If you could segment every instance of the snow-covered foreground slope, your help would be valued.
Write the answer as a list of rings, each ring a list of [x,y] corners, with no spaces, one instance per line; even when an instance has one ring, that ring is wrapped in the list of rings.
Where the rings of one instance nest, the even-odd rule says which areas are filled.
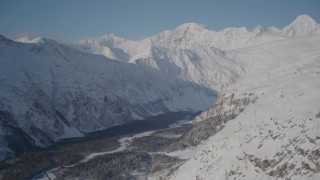
[[[171,179],[253,179],[320,179],[320,49],[320,34],[299,38],[280,41],[248,48],[241,49],[230,52],[237,61],[245,67],[246,74],[237,82],[227,88],[220,97],[219,102],[223,102],[218,106],[209,110],[198,117],[198,121],[204,120],[214,116],[232,113],[239,114],[236,118],[221,125],[221,130],[204,142],[204,146],[188,161],[177,170]],[[244,98],[255,97],[255,101],[243,101],[239,104],[231,103]],[[245,109],[235,110],[240,106],[246,105]]]
[[[145,66],[125,63],[108,59],[103,56],[80,52],[51,40],[40,38],[26,44],[13,41],[0,36],[0,134],[0,156],[2,157],[12,153],[12,149],[18,151],[33,145],[46,146],[59,139],[68,137],[83,136],[83,132],[89,132],[104,129],[116,125],[125,123],[133,119],[138,119],[171,111],[178,111],[185,110],[198,111],[208,108],[213,104],[216,94],[214,90],[183,79],[176,76],[172,76]]]

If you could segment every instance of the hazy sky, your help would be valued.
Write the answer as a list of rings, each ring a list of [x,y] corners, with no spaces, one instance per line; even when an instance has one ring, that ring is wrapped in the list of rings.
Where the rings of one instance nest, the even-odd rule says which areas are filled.
[[[188,22],[195,22],[205,24],[209,29],[218,30],[231,26],[236,27],[246,26],[249,30],[259,25],[265,26],[269,26],[273,25],[282,28],[289,23],[297,16],[303,14],[308,14],[318,22],[320,22],[320,0],[0,0],[0,33],[10,38],[15,38],[20,36],[28,35],[32,37],[41,36],[52,38],[66,42],[72,42],[84,38],[96,38],[111,33],[130,39],[138,39],[159,33],[164,30],[173,29],[180,24]]]

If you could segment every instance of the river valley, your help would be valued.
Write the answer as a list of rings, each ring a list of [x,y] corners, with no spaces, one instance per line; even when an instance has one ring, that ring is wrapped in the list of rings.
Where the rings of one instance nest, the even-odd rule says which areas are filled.
[[[161,164],[175,164],[180,160],[166,155],[153,153],[156,151],[163,151],[160,149],[180,137],[186,131],[190,129],[193,125],[185,123],[200,113],[182,112],[172,112],[136,121],[104,130],[87,134],[86,137],[78,138],[63,139],[46,149],[41,149],[22,153],[1,162],[1,174],[3,179],[59,179],[64,178],[86,177],[82,174],[78,174],[78,172],[87,172],[82,170],[78,170],[79,167],[88,166],[93,162],[99,161],[100,158],[111,158],[110,162],[121,166],[125,166],[119,158],[136,160],[138,165],[139,169],[134,171],[140,172],[132,177],[148,176],[152,172],[144,172],[144,164],[148,164],[150,159],[161,161]],[[98,171],[99,177],[89,176],[98,179],[102,179],[107,177],[114,178],[113,169],[109,168],[112,173],[107,175]],[[165,167],[153,167],[161,170]],[[128,175],[118,176],[116,177],[129,177]],[[162,142],[159,144],[153,144],[156,142]],[[143,157],[140,162],[141,155]],[[157,163],[152,163],[156,166]]]

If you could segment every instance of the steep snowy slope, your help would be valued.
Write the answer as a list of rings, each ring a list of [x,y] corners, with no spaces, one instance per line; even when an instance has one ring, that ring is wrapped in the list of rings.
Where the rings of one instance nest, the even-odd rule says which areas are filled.
[[[237,115],[235,119],[226,122],[217,127],[220,131],[206,141],[204,146],[172,176],[172,179],[253,179],[320,179],[320,48],[320,34],[289,40],[285,40],[230,52],[237,61],[245,67],[246,74],[234,84],[228,87],[220,96],[217,106],[203,113],[197,118],[199,122],[216,116]]]
[[[93,48],[93,52],[99,54],[96,50],[102,48],[104,49],[102,54],[108,57],[112,57],[116,59],[121,59],[125,62],[130,62],[137,65],[151,68],[168,75],[169,76],[177,77],[218,91],[224,86],[230,84],[235,81],[235,79],[243,73],[243,69],[223,51],[213,47],[198,45],[189,49],[177,48],[169,48],[162,46],[152,45],[146,40],[141,41],[141,43],[130,41],[125,44],[134,47],[138,48],[133,50],[131,48],[127,49],[121,49],[124,41],[121,40],[112,36],[115,39],[120,40],[118,41],[111,44],[118,44],[120,48],[115,51],[117,49],[100,45],[105,43],[106,37],[100,42],[89,40],[83,40],[91,43],[90,48],[95,47],[99,48]],[[108,40],[112,37],[108,36]]]
[[[226,53],[218,49],[212,47],[200,46],[195,47],[192,49],[172,49],[160,47],[152,46],[148,55],[135,60],[135,64],[140,65],[147,67],[150,67],[168,75],[169,76],[175,76],[188,81],[219,91],[225,86],[232,83],[240,76],[244,73],[244,71],[240,64],[236,62]]]
[[[5,154],[11,152],[7,147],[16,150],[33,145],[45,146],[58,139],[67,137],[82,136],[84,132],[88,132],[102,129],[136,119],[170,111],[188,110],[199,111],[211,106],[216,96],[215,91],[177,77],[168,75],[150,68],[133,64],[124,63],[108,59],[103,56],[79,52],[52,40],[41,38],[32,41],[36,43],[27,44],[15,42],[0,36],[0,124],[0,152]]]

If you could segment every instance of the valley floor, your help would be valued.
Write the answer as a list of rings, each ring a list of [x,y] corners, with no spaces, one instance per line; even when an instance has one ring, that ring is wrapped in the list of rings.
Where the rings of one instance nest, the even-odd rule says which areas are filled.
[[[57,177],[70,177],[71,179],[79,176],[71,173],[77,168],[91,164],[99,159],[110,157],[116,161],[127,156],[134,159],[138,158],[141,156],[151,156],[162,160],[162,154],[156,155],[157,154],[151,155],[142,149],[152,147],[152,144],[145,144],[144,140],[139,141],[141,138],[148,137],[155,140],[161,137],[164,141],[179,137],[184,131],[188,130],[193,126],[190,124],[183,125],[179,122],[185,122],[191,119],[199,113],[181,112],[173,112],[166,114],[160,115],[143,120],[138,121],[121,126],[98,132],[93,133],[84,138],[76,138],[68,139],[58,142],[49,149],[29,152],[24,153],[1,162],[0,166],[2,179],[27,179],[33,177],[33,179],[49,179]],[[175,158],[163,155],[163,157],[168,158],[170,162],[179,161]],[[136,147],[130,145],[130,143],[138,145],[141,150],[134,150]],[[87,172],[82,170],[83,173],[94,173],[92,172]],[[154,131],[158,129],[164,129],[159,131]],[[120,166],[121,162],[115,164]],[[169,128],[169,126],[174,126],[174,128]],[[112,177],[117,177],[113,175]]]

